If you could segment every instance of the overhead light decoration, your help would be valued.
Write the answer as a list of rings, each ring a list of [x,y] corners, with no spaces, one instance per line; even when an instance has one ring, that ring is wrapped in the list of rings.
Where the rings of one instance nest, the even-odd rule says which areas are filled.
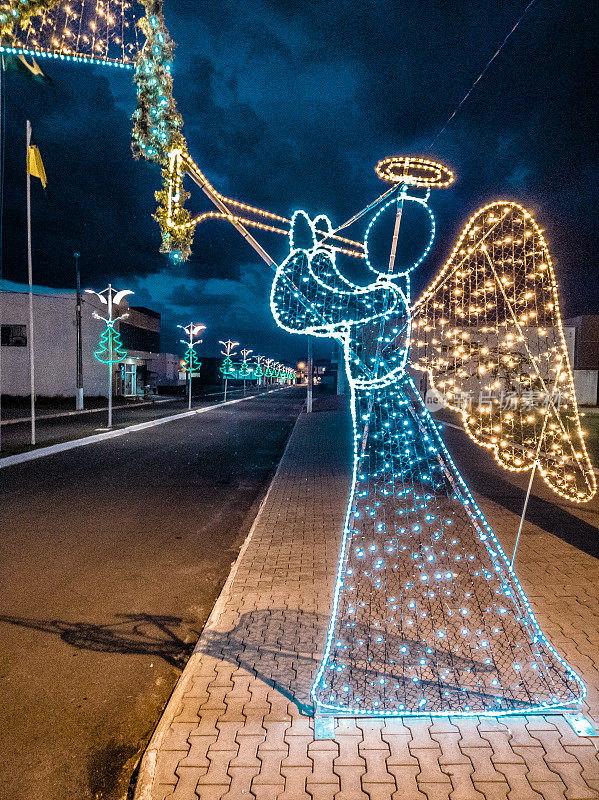
[[[140,5],[126,0],[62,0],[0,0],[0,52],[24,57],[29,56],[48,58],[65,62],[82,62],[131,69],[139,54],[142,33],[139,27]]]
[[[428,191],[448,185],[454,178],[443,165],[424,159],[394,157],[379,163],[377,173],[397,186],[397,193],[384,207],[396,217],[389,265],[370,264],[378,279],[366,287],[353,284],[339,270],[327,236],[332,227],[325,217],[310,220],[304,212],[294,214],[289,255],[277,269],[271,292],[271,308],[278,325],[291,333],[333,338],[343,347],[351,394],[354,435],[353,473],[325,651],[311,690],[316,712],[365,716],[415,715],[490,716],[537,712],[579,703],[587,692],[579,675],[567,664],[544,635],[509,560],[458,471],[407,369],[410,349],[412,366],[426,371],[443,404],[460,411],[468,434],[479,444],[492,449],[499,464],[510,469],[530,470],[535,461],[550,488],[575,503],[590,499],[596,488],[580,429],[570,368],[561,324],[555,279],[544,237],[529,213],[515,203],[497,202],[477,211],[465,228],[450,259],[428,289],[412,304],[409,275],[422,259],[395,267],[397,236],[404,206],[412,200],[428,207]],[[296,247],[293,228],[307,220],[312,234],[312,245]],[[364,249],[368,257],[368,236],[384,214],[379,204],[367,226]],[[459,399],[471,398],[473,406],[465,413]],[[541,402],[531,409],[532,391]]]

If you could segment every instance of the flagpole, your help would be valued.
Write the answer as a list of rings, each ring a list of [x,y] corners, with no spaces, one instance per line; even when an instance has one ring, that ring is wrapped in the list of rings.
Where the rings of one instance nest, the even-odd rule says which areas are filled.
[[[31,138],[31,123],[27,119],[26,126],[26,165],[27,209],[27,230],[28,264],[29,304],[29,333],[28,338],[30,361],[30,380],[31,402],[31,444],[36,445],[35,414],[35,376],[34,353],[33,306],[33,297],[31,227],[31,198],[30,187],[29,154]]]
[[[4,152],[3,123],[5,111],[3,101],[3,87],[4,55],[0,55],[0,60],[0,281],[2,280],[3,270],[3,223],[4,161],[3,156]],[[1,343],[0,346],[0,452],[2,447],[1,405],[2,389],[2,374]],[[0,310],[0,321],[1,319],[1,308]]]

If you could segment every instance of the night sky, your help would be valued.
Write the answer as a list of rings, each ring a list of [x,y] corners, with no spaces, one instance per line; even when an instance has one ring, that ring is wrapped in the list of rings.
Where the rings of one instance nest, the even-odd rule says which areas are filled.
[[[529,208],[545,231],[555,263],[564,314],[599,313],[597,194],[598,167],[595,87],[597,24],[593,3],[537,1],[456,117],[431,147],[432,140],[526,6],[526,2],[439,2],[411,1],[310,3],[303,0],[222,0],[218,3],[165,0],[165,17],[177,47],[173,75],[189,151],[214,184],[226,194],[288,216],[299,206],[314,214],[325,212],[338,224],[387,189],[373,171],[377,160],[393,154],[414,154],[441,160],[456,172],[456,184],[430,196],[438,226],[434,250],[415,276],[416,290],[425,285],[445,260],[469,215],[488,201],[512,198]],[[3,275],[11,280],[26,282],[24,143],[25,118],[29,117],[50,179],[46,198],[34,181],[34,282],[59,287],[74,285],[72,252],[81,251],[82,284],[100,289],[110,280],[119,288],[134,288],[133,304],[149,306],[163,314],[163,350],[178,347],[174,325],[192,320],[206,323],[203,353],[217,354],[217,340],[230,337],[271,356],[292,359],[302,355],[306,341],[278,331],[269,311],[268,296],[272,274],[232,228],[221,222],[206,224],[197,230],[191,262],[177,266],[158,252],[161,235],[151,216],[160,179],[158,168],[130,157],[130,117],[136,105],[131,72],[83,65],[65,65],[39,60],[55,86],[36,85],[13,72],[6,74],[6,149]],[[284,238],[260,238],[275,258],[282,259],[287,252]],[[196,213],[209,207],[199,190],[193,188],[188,207]],[[317,352],[327,355],[332,347],[321,341]]]

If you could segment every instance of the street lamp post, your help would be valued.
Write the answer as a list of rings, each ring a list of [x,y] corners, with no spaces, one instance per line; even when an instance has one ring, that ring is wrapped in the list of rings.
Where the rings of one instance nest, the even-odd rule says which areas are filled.
[[[266,358],[265,361],[266,366],[265,375],[267,386],[268,384],[268,380],[269,376],[272,379],[274,360],[274,359],[270,358]]]
[[[177,327],[183,329],[189,338],[187,340],[181,339],[180,341],[187,346],[186,357],[186,372],[188,383],[188,407],[191,411],[192,403],[192,374],[195,368],[199,368],[201,365],[197,360],[194,348],[197,345],[202,343],[202,339],[194,339],[197,335],[202,333],[206,329],[205,325],[191,322],[186,326],[178,325]]]
[[[242,364],[243,378],[243,392],[244,398],[246,395],[246,378],[248,370],[247,365],[247,361],[248,357],[254,350],[243,348],[241,352],[243,360]]]
[[[308,370],[307,377],[307,394],[306,413],[312,413],[313,407],[313,340],[311,336],[308,336],[308,347],[307,370]]]
[[[230,340],[225,341],[219,340],[219,342],[225,349],[220,352],[226,357],[221,367],[221,371],[224,377],[224,395],[223,402],[226,402],[228,383],[228,375],[232,365],[231,357],[234,353],[235,349],[239,344],[238,342]]]
[[[83,410],[83,369],[82,346],[82,303],[79,264],[80,252],[74,252],[76,280],[76,381],[76,410]]]
[[[97,360],[108,365],[108,428],[112,428],[112,402],[113,364],[123,361],[128,355],[122,347],[119,334],[114,327],[117,322],[128,317],[128,312],[113,318],[113,307],[120,304],[124,297],[133,293],[132,289],[118,291],[109,284],[107,288],[100,292],[86,288],[85,293],[96,295],[102,303],[107,306],[107,317],[103,317],[96,312],[92,315],[97,319],[103,320],[106,326],[101,336],[98,350],[93,353]]]

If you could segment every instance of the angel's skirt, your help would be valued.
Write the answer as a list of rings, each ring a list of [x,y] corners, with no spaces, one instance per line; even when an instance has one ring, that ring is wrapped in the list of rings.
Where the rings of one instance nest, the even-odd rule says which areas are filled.
[[[584,684],[548,642],[506,557],[446,451],[436,427],[406,375],[397,384],[370,392],[357,391],[354,398],[357,471],[351,494],[327,645],[312,691],[317,707],[339,713],[384,715],[437,714],[456,715],[522,713],[575,703],[584,697]]]

